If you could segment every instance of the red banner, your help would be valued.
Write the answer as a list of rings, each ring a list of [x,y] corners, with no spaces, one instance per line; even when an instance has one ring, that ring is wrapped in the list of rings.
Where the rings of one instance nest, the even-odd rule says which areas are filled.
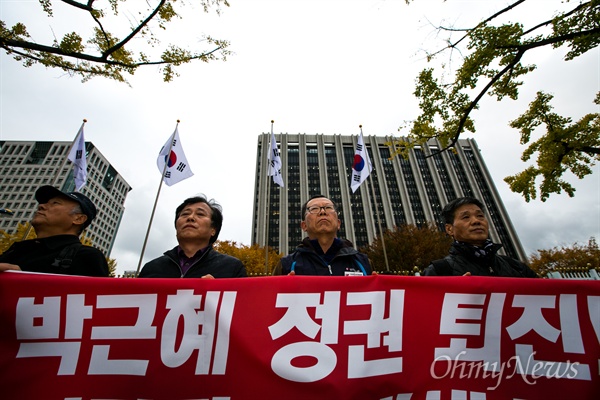
[[[301,399],[470,400],[509,399],[600,398],[600,283],[592,281],[459,277],[270,277],[208,280],[202,279],[116,279],[58,276],[5,272],[0,274],[0,395],[1,399]]]

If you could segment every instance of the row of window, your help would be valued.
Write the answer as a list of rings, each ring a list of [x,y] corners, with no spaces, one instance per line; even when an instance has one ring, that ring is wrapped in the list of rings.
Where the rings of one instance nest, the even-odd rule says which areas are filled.
[[[380,214],[383,214],[382,197],[379,193],[380,185],[377,179],[382,179],[381,188],[392,206],[391,213],[394,225],[401,225],[408,220],[406,212],[410,212],[412,222],[419,226],[428,222],[428,215],[432,215],[438,226],[444,226],[441,217],[442,202],[456,198],[458,194],[474,196],[474,184],[488,208],[491,220],[503,243],[507,243],[507,247],[513,247],[506,227],[492,195],[493,190],[474,156],[472,147],[467,144],[460,144],[463,148],[456,152],[435,153],[438,149],[435,145],[427,148],[416,147],[414,151],[414,163],[399,157],[393,163],[390,159],[390,149],[386,146],[367,147],[372,160],[373,156],[372,150],[378,149],[379,153],[376,161],[381,162],[375,174],[371,175],[374,185]],[[325,143],[324,150],[325,166],[320,166],[318,154],[321,147],[311,144],[302,149],[299,144],[287,142],[283,156],[284,165],[283,169],[286,185],[285,189],[272,191],[270,196],[286,193],[287,201],[288,215],[294,215],[300,207],[300,193],[327,193],[332,200],[341,205],[342,185],[349,185],[355,150],[354,145],[343,142],[341,157],[337,152],[337,144]],[[362,189],[351,194],[350,200],[355,205],[351,208],[356,245],[367,244],[367,229],[363,211]],[[293,249],[301,238],[301,233],[290,233],[289,247]],[[304,164],[302,185],[306,191],[300,191],[300,159]],[[259,141],[257,159],[261,160],[261,145]],[[259,198],[258,188],[259,184],[257,179],[255,198]],[[373,214],[375,214],[375,204],[370,204]],[[338,168],[341,160],[346,168]],[[424,150],[431,150],[426,157]],[[402,201],[405,193],[407,202]],[[431,214],[425,214],[426,207]],[[256,170],[260,171],[260,161]],[[396,170],[402,175],[397,177]],[[346,178],[340,177],[345,172]],[[300,156],[304,150],[304,157]],[[257,217],[260,210],[256,210]],[[431,160],[426,160],[431,155]]]

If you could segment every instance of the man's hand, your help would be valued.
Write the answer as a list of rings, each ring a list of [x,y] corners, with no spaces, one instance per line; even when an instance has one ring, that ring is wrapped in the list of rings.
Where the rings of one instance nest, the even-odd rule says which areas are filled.
[[[203,279],[215,279],[214,276],[211,275],[211,274],[207,274],[201,277]]]
[[[18,265],[6,263],[0,263],[0,272],[10,270],[21,271],[20,267]]]

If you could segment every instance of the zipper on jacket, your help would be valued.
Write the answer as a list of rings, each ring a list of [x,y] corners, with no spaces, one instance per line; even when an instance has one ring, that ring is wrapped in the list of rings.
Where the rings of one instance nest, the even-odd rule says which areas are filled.
[[[182,269],[178,261],[176,261],[172,259],[171,260],[176,264],[180,271],[180,278],[184,278],[186,274],[197,264],[205,257],[208,252],[209,249],[207,249],[197,261],[196,259],[196,262],[190,266],[186,272],[186,273],[183,273]]]
[[[186,276],[184,275],[188,273],[198,264],[199,264],[208,253],[210,249],[208,247],[207,249],[196,262],[191,265],[188,269],[185,274],[182,275],[182,278]]]
[[[328,264],[327,266],[329,271],[329,274],[332,275],[332,270],[331,265]]]

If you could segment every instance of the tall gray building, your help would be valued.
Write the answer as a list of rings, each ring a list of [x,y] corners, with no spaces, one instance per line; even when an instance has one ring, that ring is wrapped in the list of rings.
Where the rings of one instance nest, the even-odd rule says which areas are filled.
[[[487,208],[491,239],[504,245],[503,253],[525,261],[525,253],[474,140],[470,139],[459,139],[455,152],[449,151],[437,153],[440,143],[432,139],[427,145],[412,150],[408,159],[397,157],[390,159],[390,148],[386,145],[393,137],[368,136],[363,138],[375,170],[354,194],[350,188],[350,178],[358,136],[326,135],[299,135],[285,134],[275,135],[281,155],[284,188],[275,185],[265,168],[270,147],[270,134],[261,134],[258,139],[252,234],[252,243],[264,245],[268,235],[268,245],[287,255],[304,238],[300,226],[300,206],[313,195],[322,194],[333,200],[339,208],[342,224],[339,236],[349,239],[358,247],[370,244],[378,234],[377,210],[383,229],[406,224],[422,225],[430,221],[443,229],[441,210],[452,199],[464,196],[472,196],[481,200]],[[371,193],[371,179],[375,194]]]
[[[38,205],[34,196],[36,189],[43,185],[52,185],[66,192],[74,191],[72,164],[65,161],[72,142],[28,141],[0,141],[0,208],[10,209],[15,213],[11,216],[4,214],[0,216],[0,229],[8,233],[14,233],[18,224],[30,221]],[[93,245],[109,257],[123,215],[125,199],[131,188],[124,179],[91,142],[86,142],[88,173],[87,183],[81,192],[90,198],[96,206],[98,211],[97,217],[84,233],[92,241]]]

